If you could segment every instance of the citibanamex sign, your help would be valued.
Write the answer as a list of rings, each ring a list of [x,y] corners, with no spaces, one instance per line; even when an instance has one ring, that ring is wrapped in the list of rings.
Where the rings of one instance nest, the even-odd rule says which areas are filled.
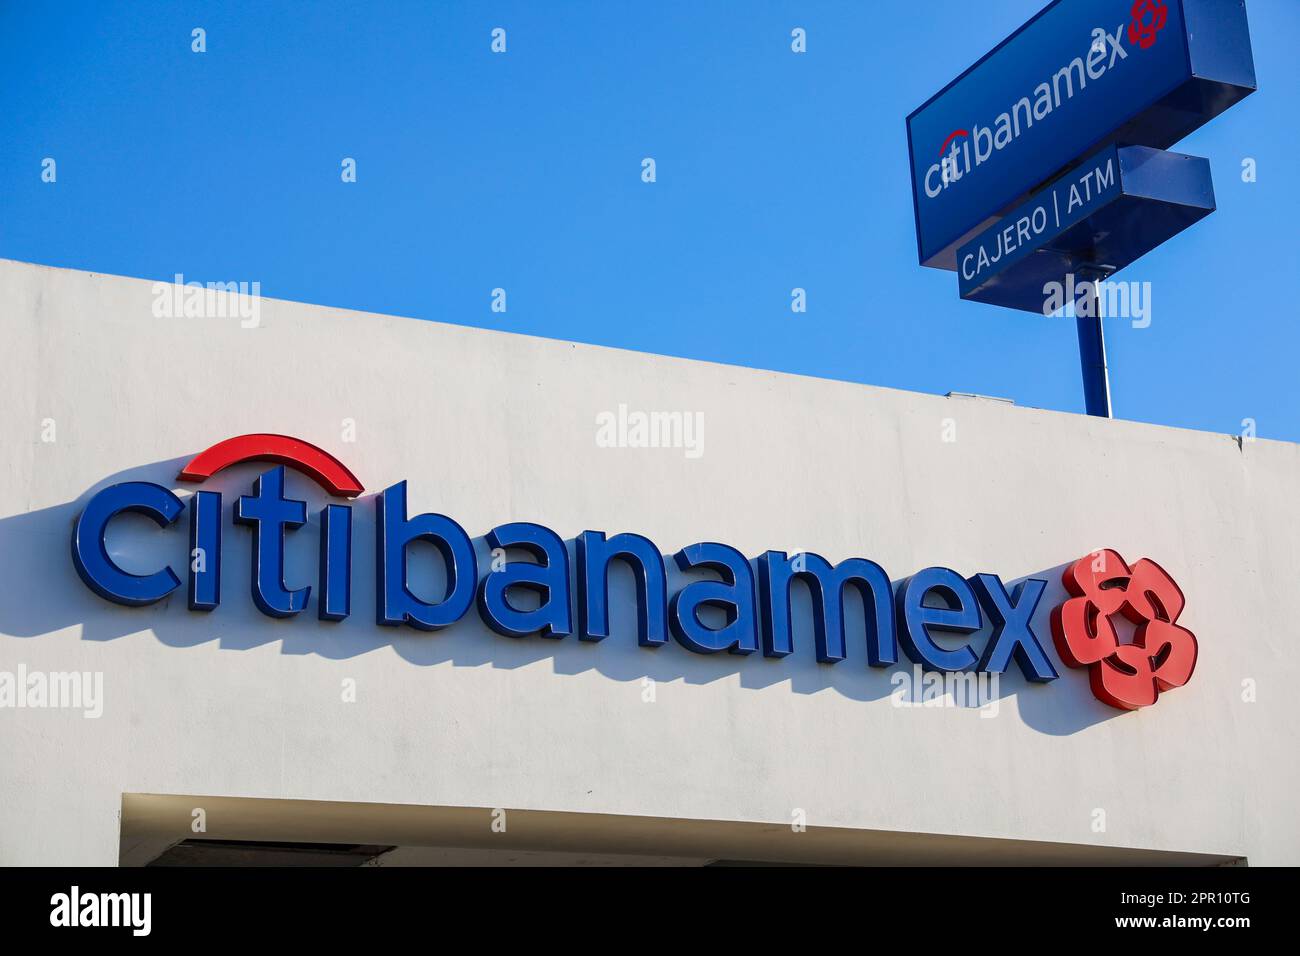
[[[674,640],[688,651],[783,658],[795,652],[791,589],[797,580],[809,589],[815,659],[829,665],[846,659],[849,634],[847,598],[860,597],[867,665],[883,669],[898,663],[900,651],[927,671],[1003,673],[1014,663],[1029,682],[1050,683],[1060,676],[1030,622],[1049,582],[1029,577],[1008,588],[996,574],[961,575],[948,567],[927,567],[896,584],[875,561],[851,557],[833,566],[817,554],[767,551],[753,560],[720,542],[693,543],[667,557],[641,534],[582,531],[570,547],[555,531],[536,523],[512,522],[492,528],[482,539],[494,557],[482,576],[474,540],[454,519],[441,514],[408,515],[405,480],[373,495],[376,617],[378,625],[434,631],[457,623],[475,606],[485,625],[504,636],[601,641],[610,635],[610,568],[619,561],[633,571],[638,643],[652,649]],[[1187,684],[1196,665],[1197,639],[1177,622],[1186,602],[1170,575],[1147,558],[1128,566],[1114,550],[1093,551],[1066,568],[1062,579],[1069,596],[1051,615],[1053,642],[1066,665],[1087,668],[1096,699],[1129,711],[1155,703],[1160,692]],[[224,440],[195,456],[177,475],[180,482],[201,483],[223,470],[250,460],[273,464],[234,505],[233,521],[251,531],[251,597],[258,610],[272,618],[294,618],[309,607],[313,587],[285,583],[285,535],[308,522],[307,502],[285,496],[286,466],[309,477],[335,499],[356,499],[365,489],[348,467],[319,447],[281,434],[259,433]],[[189,512],[188,608],[211,613],[221,604],[222,493],[199,489],[185,502],[169,488],[147,481],[125,481],[95,492],[75,522],[71,543],[72,562],[85,585],[106,601],[138,607],[162,601],[182,584],[171,564],[144,575],[122,570],[105,545],[109,525],[119,514],[139,513],[165,528]],[[316,610],[320,621],[340,622],[351,614],[353,505],[333,501],[320,510]],[[419,541],[435,547],[444,570],[412,588],[408,576],[408,549]],[[978,654],[967,639],[987,623],[992,632]],[[1136,625],[1131,641],[1122,641],[1115,624],[1121,617]],[[668,560],[687,581],[669,595]]]

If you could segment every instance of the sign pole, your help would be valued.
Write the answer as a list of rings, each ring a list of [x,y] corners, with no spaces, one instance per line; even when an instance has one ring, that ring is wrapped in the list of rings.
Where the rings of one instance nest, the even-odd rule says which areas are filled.
[[[1112,415],[1100,298],[1096,284],[1102,276],[1098,271],[1080,269],[1080,276],[1086,284],[1087,315],[1080,315],[1076,303],[1076,322],[1080,353],[1080,360],[1084,389],[1086,414],[1110,419]]]

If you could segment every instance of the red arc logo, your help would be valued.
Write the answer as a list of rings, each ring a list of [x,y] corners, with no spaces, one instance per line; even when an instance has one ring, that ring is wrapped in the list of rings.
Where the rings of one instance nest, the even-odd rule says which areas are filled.
[[[1071,596],[1052,613],[1052,634],[1059,654],[1070,667],[1088,667],[1092,692],[1100,700],[1116,708],[1135,709],[1155,703],[1160,692],[1186,684],[1194,671],[1198,647],[1194,634],[1176,623],[1186,599],[1172,578],[1155,562],[1143,558],[1130,567],[1117,552],[1107,549],[1087,555],[1069,566],[1063,574],[1063,583]],[[1119,614],[1137,626],[1132,644],[1121,644],[1112,618]]]
[[[315,445],[289,436],[267,433],[258,433],[239,436],[222,441],[195,456],[179,473],[178,479],[187,482],[201,482],[221,470],[241,462],[253,460],[270,461],[288,465],[309,476],[334,496],[354,498],[365,490],[353,473],[336,458]]]

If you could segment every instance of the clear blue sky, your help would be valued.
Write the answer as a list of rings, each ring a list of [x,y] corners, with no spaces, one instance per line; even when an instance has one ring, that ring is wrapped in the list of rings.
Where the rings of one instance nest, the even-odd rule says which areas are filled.
[[[0,257],[155,279],[259,281],[265,295],[935,393],[957,390],[1007,396],[1024,405],[1083,411],[1074,324],[959,301],[955,275],[917,266],[904,121],[907,114],[1039,9],[1046,0],[775,2],[354,2],[43,3],[0,0]],[[1108,323],[1113,394],[1119,417],[1233,433],[1253,417],[1260,436],[1300,441],[1300,271],[1297,245],[1300,0],[1248,0],[1259,91],[1176,147],[1211,159],[1219,211],[1119,275],[1153,283],[1152,326]],[[790,289],[807,288],[808,313],[791,314]],[[807,29],[808,53],[791,53],[790,30]],[[1242,157],[1258,160],[1258,183],[1241,182]],[[489,51],[494,26],[507,29],[507,54]],[[508,313],[490,311],[492,288],[507,289]],[[358,182],[340,182],[342,158],[356,158]],[[207,30],[207,53],[190,52],[192,28]],[[57,183],[41,182],[42,158],[57,159]],[[641,182],[641,159],[656,159],[658,182]]]

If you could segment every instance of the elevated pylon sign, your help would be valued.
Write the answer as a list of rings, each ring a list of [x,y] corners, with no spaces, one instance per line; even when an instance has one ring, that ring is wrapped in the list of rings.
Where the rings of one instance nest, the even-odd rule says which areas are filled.
[[[957,272],[962,298],[1028,311],[1042,311],[1048,300],[1044,287],[1078,277],[1085,292],[1216,209],[1208,161],[1163,151],[1257,89],[1244,0],[1055,0],[907,118],[919,263]],[[1093,308],[1078,319],[1089,414],[1110,415],[1100,317]]]

